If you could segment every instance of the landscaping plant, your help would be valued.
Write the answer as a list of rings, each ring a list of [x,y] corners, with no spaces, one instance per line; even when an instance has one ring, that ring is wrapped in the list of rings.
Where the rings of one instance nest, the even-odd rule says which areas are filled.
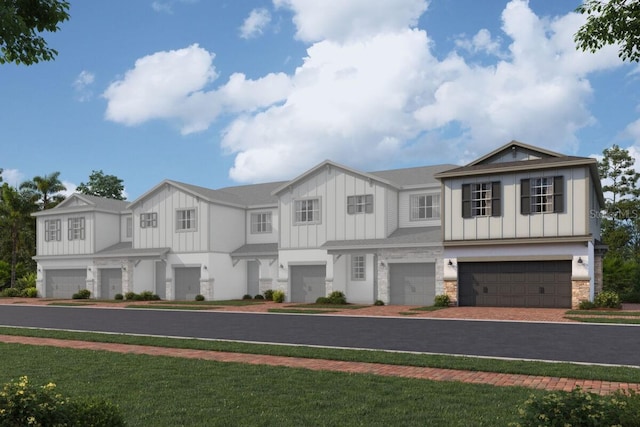
[[[273,290],[272,298],[274,302],[279,303],[283,303],[285,299],[285,295],[284,291],[280,290],[275,290],[274,292]]]

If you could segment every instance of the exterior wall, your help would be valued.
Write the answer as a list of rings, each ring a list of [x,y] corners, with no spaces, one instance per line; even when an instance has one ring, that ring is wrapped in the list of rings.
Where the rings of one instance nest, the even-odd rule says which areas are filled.
[[[277,206],[276,208],[254,209],[250,209],[246,211],[246,222],[245,226],[246,232],[246,243],[250,244],[271,243],[277,243],[279,234],[279,219]],[[266,212],[271,212],[272,229],[272,233],[252,233],[251,220],[252,214],[263,213]]]
[[[37,216],[37,240],[36,244],[38,256],[77,255],[92,254],[95,250],[96,245],[94,232],[95,228],[95,219],[94,212],[86,212],[68,213],[56,215]],[[81,217],[85,219],[85,240],[74,240],[70,241],[68,238],[68,218]],[[61,219],[61,239],[58,241],[45,241],[45,220],[54,220]]]
[[[274,285],[274,289],[279,289],[285,291],[287,301],[290,301],[291,291],[291,284],[289,278],[289,267],[299,265],[326,265],[326,286],[327,294],[333,291],[334,271],[333,260],[333,256],[328,254],[326,250],[320,249],[309,249],[305,250],[279,250],[279,266],[277,282]]]
[[[95,222],[95,251],[97,252],[107,248],[120,242],[120,215],[109,214],[100,212],[94,212]]]
[[[150,291],[155,294],[160,294],[159,290],[156,289],[155,272],[155,260],[144,260],[134,267],[132,292],[139,293],[146,291]]]
[[[275,289],[277,282],[279,266],[278,261],[279,260],[259,259],[259,291],[262,295],[266,290]],[[245,268],[246,266],[246,260],[245,263]]]
[[[209,250],[208,243],[209,228],[211,223],[207,219],[209,215],[209,207],[207,203],[189,194],[183,192],[170,185],[165,185],[136,205],[133,213],[134,227],[134,248],[156,248],[169,247],[178,252],[197,252]],[[193,231],[176,231],[176,213],[178,209],[196,208],[197,230]],[[157,212],[157,227],[140,228],[140,214]]]
[[[387,225],[386,234],[387,236],[394,232],[398,228],[399,224],[398,205],[398,192],[390,189],[388,189],[386,193],[386,201],[387,221]]]
[[[484,163],[488,163],[492,164],[528,160],[534,160],[544,158],[540,154],[524,148],[522,147],[517,147],[512,150],[506,150],[488,159],[486,159]]]
[[[398,208],[399,222],[399,228],[434,226],[440,226],[440,217],[432,219],[422,220],[411,220],[411,206],[410,204],[411,196],[424,194],[427,195],[440,196],[441,192],[441,188],[439,185],[436,187],[406,191],[401,191],[399,194]]]
[[[343,240],[383,238],[387,236],[387,212],[386,195],[389,190],[377,182],[369,180],[336,167],[326,167],[294,186],[290,191],[286,191],[281,194],[279,200],[280,222],[280,242],[281,248],[315,248],[320,246],[328,240]],[[311,224],[295,224],[295,200],[319,198],[320,202],[320,222]],[[347,214],[347,197],[353,195],[365,195],[370,194],[374,196],[373,205],[373,213]]]
[[[229,253],[243,245],[245,243],[246,229],[245,219],[246,215],[243,209],[235,208],[212,204],[210,207],[208,224],[210,224],[209,233],[210,242],[208,246],[212,252],[222,252]]]
[[[37,263],[36,287],[38,291],[38,296],[44,296],[45,294],[46,275],[48,270],[69,269],[86,269],[87,273],[86,284],[86,288],[92,292],[92,295],[95,295],[96,270],[91,266],[91,260],[86,258],[78,258],[74,259],[70,258],[66,258],[62,259],[56,259],[42,260]]]
[[[133,223],[133,216],[130,214],[120,215],[120,241],[125,242],[127,242],[132,241],[134,224]],[[132,222],[131,231],[131,236],[127,236],[127,219],[130,219]]]
[[[354,255],[365,255],[366,260],[365,271],[365,280],[352,280],[351,275],[351,254],[344,254],[339,257],[333,255],[334,261],[333,267],[334,271],[333,285],[332,287],[333,291],[342,291],[345,295],[349,303],[355,303],[370,304],[375,301],[374,289],[376,280],[376,275],[375,254],[359,254],[354,253]]]
[[[591,185],[591,189],[589,197],[589,202],[590,208],[587,215],[589,223],[589,230],[595,239],[601,239],[601,223],[603,212],[603,207],[600,206],[597,198],[596,193],[595,187]]]
[[[536,171],[515,174],[497,175],[450,179],[445,181],[443,208],[444,215],[443,224],[445,241],[454,240],[502,239],[515,238],[556,237],[561,236],[586,235],[590,232],[588,218],[588,199],[590,184],[588,170],[583,168]],[[564,176],[565,180],[564,196],[565,206],[564,212],[524,215],[520,214],[520,180],[526,178],[559,176]],[[462,218],[462,185],[469,183],[491,182],[489,181],[500,181],[502,190],[502,215],[498,217],[484,217]]]

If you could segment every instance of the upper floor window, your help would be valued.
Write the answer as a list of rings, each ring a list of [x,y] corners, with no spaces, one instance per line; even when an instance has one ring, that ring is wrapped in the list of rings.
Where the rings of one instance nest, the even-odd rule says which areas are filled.
[[[366,280],[366,255],[351,255],[351,280]]]
[[[373,195],[358,195],[354,196],[347,196],[347,214],[366,213],[373,213]]]
[[[68,240],[85,240],[85,218],[83,217],[68,218]]]
[[[255,234],[262,233],[272,233],[272,216],[271,212],[266,212],[262,213],[251,213],[251,233]]]
[[[133,231],[133,227],[132,222],[133,222],[131,217],[127,217],[126,220],[126,237],[131,239]]]
[[[462,184],[462,214],[463,218],[467,218],[479,216],[501,216],[501,185],[499,181],[489,182],[466,184]]]
[[[561,176],[553,177],[541,177],[521,180],[521,213],[526,214],[560,212],[564,212],[564,178]]]
[[[144,213],[140,214],[140,227],[143,228],[153,228],[157,227],[157,215],[156,211],[151,213]]]
[[[61,241],[61,219],[56,219],[54,220],[45,220],[45,241]]]
[[[295,223],[320,223],[320,198],[313,198],[315,199],[295,200]]]
[[[196,222],[196,209],[184,209],[182,210],[178,210],[176,214],[176,230],[181,231],[192,231],[197,229]]]
[[[440,195],[412,195],[410,201],[410,219],[413,221],[429,219],[438,219],[440,216]]]

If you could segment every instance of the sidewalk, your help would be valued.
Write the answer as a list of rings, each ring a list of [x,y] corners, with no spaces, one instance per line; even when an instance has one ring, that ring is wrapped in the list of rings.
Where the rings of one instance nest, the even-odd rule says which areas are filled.
[[[224,362],[230,362],[306,369],[318,371],[330,371],[421,379],[436,381],[449,381],[500,386],[515,386],[558,391],[570,391],[578,385],[585,390],[600,394],[607,394],[617,390],[629,390],[640,391],[640,384],[537,376],[486,372],[469,371],[355,362],[262,355],[146,346],[42,338],[0,335],[0,342],[42,346],[63,347],[77,349],[157,356],[177,357]]]

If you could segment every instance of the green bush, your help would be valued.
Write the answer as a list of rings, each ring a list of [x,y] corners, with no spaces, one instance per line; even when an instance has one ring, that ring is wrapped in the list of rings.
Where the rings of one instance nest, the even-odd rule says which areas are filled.
[[[374,303],[375,306],[383,306],[386,304],[383,301],[378,299]]]
[[[579,304],[579,309],[582,310],[588,310],[592,309],[596,307],[596,305],[595,303],[588,300],[581,300]]]
[[[620,308],[621,304],[619,295],[613,291],[603,291],[596,296],[594,302],[597,307],[610,308]]]
[[[160,297],[156,294],[150,291],[144,291],[139,294],[140,296],[140,300],[147,301],[151,301],[160,300]]]
[[[86,289],[82,289],[72,295],[72,299],[89,299],[91,295],[91,293],[90,291]]]
[[[204,301],[205,299],[205,297],[203,295],[199,294],[195,296],[195,301]]]
[[[284,291],[280,290],[274,290],[273,293],[272,297],[274,302],[279,303],[283,303],[285,299],[285,295]]]
[[[36,287],[27,287],[21,291],[21,295],[28,298],[35,298],[38,296],[38,292]]]
[[[270,289],[269,289],[265,291],[264,290],[264,294],[265,300],[269,301],[273,301],[273,296],[274,290]]]
[[[347,304],[347,302],[346,297],[344,293],[340,291],[333,291],[328,297],[330,303],[333,304]]]
[[[134,300],[134,299],[136,295],[134,292],[126,292],[124,296],[125,300]]]
[[[56,385],[51,383],[38,387],[30,384],[27,376],[22,376],[19,380],[6,383],[0,393],[0,426],[74,426],[117,427],[125,425],[124,419],[116,406],[108,402],[99,400],[71,399],[56,392]]]
[[[115,296],[115,300],[123,300],[124,298],[124,297],[121,293],[117,293]]]
[[[21,296],[21,292],[19,289],[15,288],[5,288],[0,292],[0,296],[5,297],[19,297]]]
[[[245,300],[249,300],[254,298],[251,295],[247,294],[245,294],[242,299]]]
[[[447,307],[449,306],[451,301],[449,296],[445,294],[443,294],[435,296],[434,302],[434,306],[441,307]]]
[[[264,296],[262,294],[258,294],[256,295],[255,295],[254,299],[257,300],[264,300]]]
[[[632,291],[621,295],[621,301],[629,303],[640,303],[640,291]]]
[[[596,426],[640,426],[640,395],[632,391],[627,393],[620,391],[604,396],[586,392],[577,387],[572,391],[548,393],[538,397],[533,394],[518,411],[520,419],[518,423],[509,424],[516,427],[533,426],[579,426],[583,427]]]
[[[317,304],[329,304],[331,303],[329,298],[327,297],[318,297],[315,302]]]
[[[16,288],[20,290],[23,290],[27,288],[35,288],[36,284],[37,276],[35,272],[31,272],[26,274],[20,278],[16,281]]]

